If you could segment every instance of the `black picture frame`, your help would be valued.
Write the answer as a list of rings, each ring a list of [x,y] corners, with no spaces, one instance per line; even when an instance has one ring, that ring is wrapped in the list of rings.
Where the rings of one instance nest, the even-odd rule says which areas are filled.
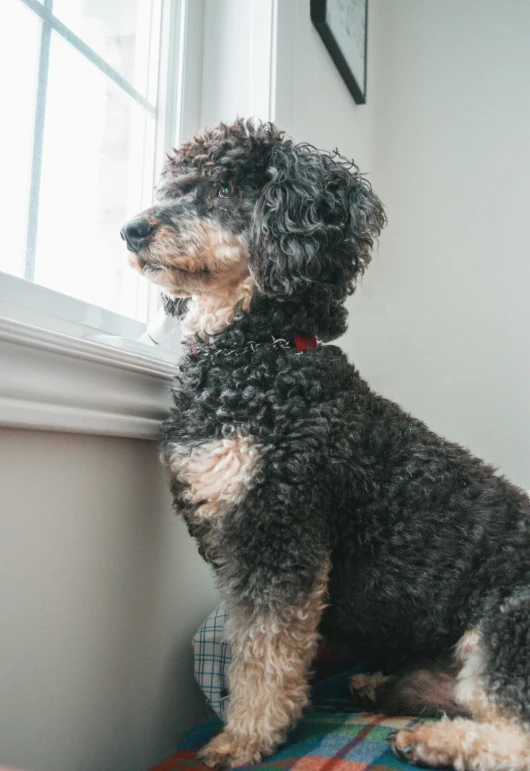
[[[364,0],[365,10],[364,39],[364,75],[362,83],[358,83],[356,78],[350,67],[342,50],[327,22],[327,0],[310,0],[310,8],[311,20],[317,30],[350,92],[357,104],[366,104],[367,47],[368,17],[368,0]]]

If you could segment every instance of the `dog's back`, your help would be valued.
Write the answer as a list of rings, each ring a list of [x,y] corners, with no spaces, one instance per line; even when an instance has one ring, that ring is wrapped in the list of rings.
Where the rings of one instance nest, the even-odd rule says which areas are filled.
[[[444,440],[393,403],[375,394],[354,374],[351,404],[354,429],[350,434],[348,461],[342,464],[348,492],[337,507],[335,553],[329,586],[331,605],[322,624],[328,634],[347,640],[354,657],[389,671],[412,660],[447,657],[465,631],[477,623],[492,599],[499,601],[528,579],[530,568],[530,500],[525,493],[459,445]],[[355,405],[358,398],[362,405],[359,411]],[[343,418],[348,425],[348,411]]]

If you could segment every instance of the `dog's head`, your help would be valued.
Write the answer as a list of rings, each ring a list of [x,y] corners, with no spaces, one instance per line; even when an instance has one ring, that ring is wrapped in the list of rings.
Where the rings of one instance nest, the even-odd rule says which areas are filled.
[[[295,144],[273,125],[239,121],[231,125],[221,124],[186,143],[168,157],[157,193],[156,204],[135,217],[122,230],[133,266],[161,287],[165,294],[173,298],[191,298],[210,309],[236,306],[248,310],[253,292],[284,300],[342,303],[370,260],[372,246],[386,220],[382,205],[355,165],[336,154],[321,153],[308,144]]]

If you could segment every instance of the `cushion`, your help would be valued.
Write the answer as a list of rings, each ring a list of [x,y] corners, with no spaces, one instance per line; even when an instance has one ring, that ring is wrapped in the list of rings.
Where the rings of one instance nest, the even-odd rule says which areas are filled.
[[[282,748],[252,769],[295,769],[299,771],[383,771],[387,769],[413,769],[414,767],[402,762],[392,752],[385,738],[391,731],[411,725],[416,721],[411,718],[391,718],[382,715],[360,712],[360,705],[354,701],[348,687],[349,677],[356,672],[363,671],[363,667],[348,660],[340,660],[323,640],[313,667],[311,705]],[[225,604],[220,604],[200,627],[193,639],[195,676],[209,704],[222,719],[211,720],[193,729],[175,755],[151,771],[174,771],[182,769],[205,771],[206,767],[195,759],[196,751],[220,731],[226,718],[229,698],[228,685],[228,671],[231,661],[230,647],[225,639],[224,629],[228,614]]]
[[[304,771],[384,771],[391,769],[414,771],[415,767],[401,761],[392,752],[385,738],[392,731],[414,724],[418,720],[405,717],[396,718],[370,713],[321,712],[309,709],[289,737],[288,742],[273,755],[257,765],[247,768]],[[176,771],[181,769],[205,771],[206,767],[195,759],[196,751],[222,728],[222,720],[213,719],[191,730],[180,749],[170,758],[155,767],[152,771]]]

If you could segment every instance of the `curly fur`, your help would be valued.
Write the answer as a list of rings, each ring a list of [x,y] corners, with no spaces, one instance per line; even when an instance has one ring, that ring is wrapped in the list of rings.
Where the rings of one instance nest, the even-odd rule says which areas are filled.
[[[419,713],[433,704],[454,703],[453,685],[466,661],[454,659],[455,644],[472,628],[480,629],[482,665],[479,687],[481,698],[495,704],[495,714],[510,715],[510,731],[524,730],[530,719],[530,502],[525,494],[465,449],[438,436],[393,403],[373,392],[339,348],[325,344],[304,353],[273,344],[272,339],[292,340],[296,332],[328,342],[344,332],[346,315],[343,302],[369,261],[371,249],[385,221],[383,207],[358,169],[335,154],[321,153],[307,145],[296,145],[272,125],[239,122],[210,129],[172,154],[165,167],[157,203],[145,215],[180,234],[199,217],[214,220],[228,238],[239,236],[247,246],[247,266],[255,287],[245,309],[235,303],[229,324],[212,335],[195,334],[178,368],[173,388],[173,409],[162,430],[162,452],[168,463],[176,447],[207,464],[207,447],[242,437],[259,451],[259,474],[233,496],[215,500],[215,516],[200,516],[201,506],[212,512],[207,485],[201,490],[199,473],[190,492],[189,479],[175,471],[171,479],[177,511],[183,515],[204,556],[213,564],[219,587],[239,618],[306,619],[292,626],[299,638],[292,649],[311,650],[317,629],[357,659],[393,678],[383,678],[386,704],[415,704]],[[252,723],[245,724],[244,692],[238,679],[238,725],[229,719],[227,732],[205,756],[212,765],[253,762],[280,741],[298,711],[261,708],[252,712],[252,688],[248,696]],[[177,272],[167,287],[166,310],[184,319],[197,299],[209,295],[206,284],[197,279],[195,296],[182,289]],[[305,611],[328,562],[327,609]],[[274,633],[260,633],[277,670],[288,663],[276,650]],[[406,685],[414,699],[389,693],[390,683]],[[296,693],[303,693],[306,663],[297,670]],[[490,768],[487,761],[474,756],[473,769]],[[238,449],[241,469],[253,467]],[[459,743],[468,722],[458,718]],[[429,701],[429,689],[438,682],[439,693]],[[460,703],[461,713],[467,715],[474,706]],[[208,282],[214,285],[217,268],[214,263]],[[148,260],[148,243],[138,258]],[[246,626],[240,634],[253,635],[253,627]],[[203,258],[196,247],[198,273]],[[275,698],[287,698],[278,685]],[[290,628],[277,622],[284,637]],[[257,747],[255,736],[267,737]]]

